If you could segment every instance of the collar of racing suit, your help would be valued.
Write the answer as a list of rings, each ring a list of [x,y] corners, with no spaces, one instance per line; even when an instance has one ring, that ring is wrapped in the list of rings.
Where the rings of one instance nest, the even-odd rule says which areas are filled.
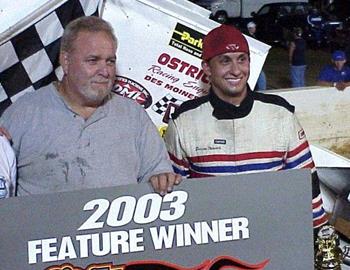
[[[249,114],[253,106],[254,100],[253,93],[249,87],[249,85],[247,85],[247,95],[240,105],[238,106],[233,105],[224,101],[217,96],[212,89],[210,89],[209,96],[209,100],[214,109],[212,115],[219,120],[243,118]]]

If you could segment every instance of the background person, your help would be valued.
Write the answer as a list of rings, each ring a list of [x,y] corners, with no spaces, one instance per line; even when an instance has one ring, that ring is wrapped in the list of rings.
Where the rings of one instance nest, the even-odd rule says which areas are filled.
[[[306,42],[303,38],[302,35],[303,33],[301,28],[295,28],[293,32],[293,37],[294,37],[293,41],[290,42],[289,47],[289,54],[290,74],[292,83],[292,87],[304,87],[305,85],[305,78],[306,62],[305,58],[306,46]]]
[[[51,84],[37,91],[22,96],[5,111],[1,118],[1,125],[8,130],[11,135],[18,162],[18,195],[38,194],[112,186],[150,181],[156,191],[163,195],[172,189],[173,185],[180,182],[180,177],[172,172],[171,164],[164,145],[154,125],[142,107],[133,101],[110,92],[115,82],[117,40],[110,25],[99,17],[82,17],[68,24],[61,39],[60,60],[64,75],[61,82]]]
[[[307,21],[308,25],[312,28],[321,28],[323,23],[323,18],[319,11],[316,7],[312,7],[309,11],[309,13],[307,17]]]
[[[255,22],[251,21],[248,23],[247,24],[247,30],[248,30],[247,34],[252,37],[256,39],[258,39],[256,30],[257,30]]]
[[[346,87],[350,86],[350,68],[346,64],[346,56],[344,51],[339,50],[332,52],[332,64],[329,64],[322,68],[318,77],[317,84],[321,86],[332,86],[336,87],[336,89],[341,91],[345,89]]]
[[[318,48],[320,48],[324,40],[324,37],[326,34],[324,26],[324,20],[322,16],[317,8],[314,7],[309,10],[309,13],[307,17],[307,26],[308,32],[313,44]]]
[[[226,25],[222,25],[208,32],[203,42],[202,67],[205,73],[210,79],[211,87],[208,95],[197,99],[184,102],[174,113],[165,134],[165,139],[168,151],[173,162],[174,171],[185,177],[192,178],[229,175],[304,168],[310,168],[312,173],[313,200],[312,198],[314,228],[318,228],[327,222],[327,218],[323,209],[318,177],[305,134],[294,113],[294,107],[281,97],[251,91],[247,83],[250,72],[250,58],[248,44],[245,38],[236,28]]]
[[[257,80],[256,87],[255,85],[255,90],[266,90],[267,86],[267,83],[266,76],[263,70],[262,69]],[[248,35],[255,39],[258,39],[256,35],[256,24],[252,21],[247,24],[247,31],[248,29],[247,35]]]

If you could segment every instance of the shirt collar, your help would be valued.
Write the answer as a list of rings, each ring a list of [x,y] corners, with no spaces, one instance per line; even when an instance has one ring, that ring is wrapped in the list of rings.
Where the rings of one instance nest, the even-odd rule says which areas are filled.
[[[112,93],[110,93],[106,98],[106,99],[103,104],[100,105],[96,110],[88,119],[83,121],[90,123],[91,121],[92,123],[102,118],[106,117],[110,109],[110,105],[108,105],[109,101],[112,97]],[[53,84],[55,88],[54,94],[58,99],[61,105],[64,109],[64,111],[65,111],[74,117],[75,117],[79,116],[81,119],[81,116],[75,112],[64,98],[59,92],[58,87],[58,82],[53,82]]]
[[[219,120],[230,119],[235,119],[242,118],[248,115],[250,112],[253,106],[254,100],[253,93],[250,88],[248,84],[247,86],[247,95],[239,106],[236,106],[226,102],[221,99],[216,95],[212,89],[210,89],[209,96],[209,100],[214,109],[212,115]]]

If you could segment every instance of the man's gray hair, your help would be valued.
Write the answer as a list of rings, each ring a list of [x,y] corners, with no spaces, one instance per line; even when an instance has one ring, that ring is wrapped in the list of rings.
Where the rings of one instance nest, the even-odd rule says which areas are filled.
[[[60,44],[61,51],[69,52],[72,51],[74,42],[77,38],[80,32],[105,32],[113,41],[117,48],[117,39],[114,33],[112,26],[106,21],[101,18],[94,16],[83,16],[85,17],[80,17],[70,22],[66,27],[64,31],[63,35],[61,39],[61,46]]]

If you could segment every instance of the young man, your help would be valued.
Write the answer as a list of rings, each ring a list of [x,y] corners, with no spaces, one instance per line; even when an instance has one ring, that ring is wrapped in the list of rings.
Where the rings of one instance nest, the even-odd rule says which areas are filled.
[[[210,31],[204,39],[202,68],[211,81],[211,88],[209,94],[200,98],[183,103],[173,115],[165,135],[166,144],[176,172],[191,178],[271,171],[299,168],[310,168],[312,172],[314,228],[319,227],[327,222],[320,193],[319,183],[305,134],[294,113],[294,107],[281,97],[251,91],[247,83],[250,72],[250,58],[248,45],[246,40],[240,32],[232,26],[223,25]]]
[[[64,74],[62,81],[56,84],[51,84],[36,92],[25,95],[19,99],[6,110],[1,119],[1,123],[11,135],[18,162],[18,195],[24,195],[76,190],[87,188],[104,187],[141,182],[150,181],[156,191],[163,195],[172,189],[173,185],[180,182],[180,177],[173,173],[164,143],[159,136],[155,127],[141,106],[130,100],[116,95],[111,92],[116,77],[116,60],[117,40],[110,25],[99,17],[82,17],[72,22],[66,27],[61,42],[60,61]]]
[[[326,65],[320,72],[318,79],[318,85],[323,86],[334,86],[338,90],[343,91],[346,87],[350,86],[350,67],[344,64],[347,62],[346,55],[344,51],[337,50],[332,53],[332,65]]]

